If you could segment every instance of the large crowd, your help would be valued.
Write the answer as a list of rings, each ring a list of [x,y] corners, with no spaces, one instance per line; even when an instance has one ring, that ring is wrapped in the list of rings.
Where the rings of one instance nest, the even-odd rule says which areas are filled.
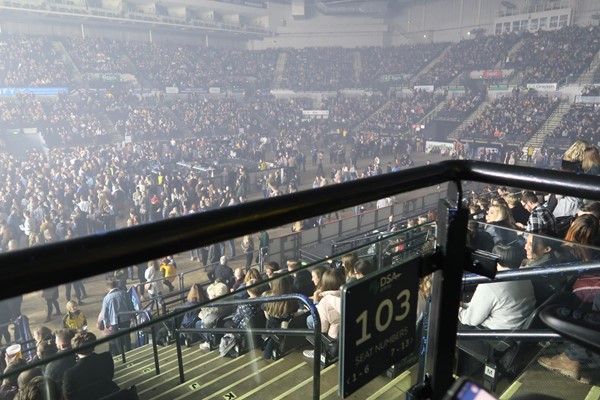
[[[446,92],[419,90],[407,94],[356,96],[332,95],[319,100],[277,99],[265,94],[240,98],[181,95],[174,97],[137,95],[114,86],[108,90],[81,90],[49,99],[23,94],[0,100],[0,122],[7,128],[39,127],[47,142],[58,146],[47,153],[31,150],[25,160],[0,152],[0,240],[0,251],[9,251],[188,214],[207,211],[246,202],[253,189],[267,198],[297,191],[307,163],[317,168],[313,188],[396,171],[412,164],[411,153],[424,151],[424,139],[413,126],[440,104],[440,117],[461,119],[472,113],[484,99],[482,93],[448,97]],[[330,91],[416,77],[424,66],[446,51],[430,70],[417,78],[421,84],[447,84],[465,71],[494,68],[498,64],[520,70],[529,81],[554,81],[569,74],[578,74],[598,49],[597,29],[574,27],[551,33],[482,36],[453,45],[439,44],[406,46],[391,49],[289,49],[254,52],[97,39],[59,39],[81,73],[130,73],[164,86],[207,88],[211,86],[268,88],[273,85],[303,91]],[[486,223],[481,229],[470,226],[470,244],[500,254],[499,269],[596,260],[597,252],[570,244],[556,245],[530,235],[524,244],[512,229],[562,238],[584,245],[597,245],[600,207],[582,199],[525,192],[517,196],[499,188],[499,197],[490,192],[473,198],[469,205],[473,220]],[[262,284],[263,275],[249,267],[262,244],[247,236],[241,242],[247,268],[230,269],[223,244],[191,251],[191,258],[211,267],[207,272],[212,284],[207,289],[193,284],[185,305],[190,307],[232,291],[249,298],[300,292],[315,302],[322,321],[322,333],[336,340],[340,322],[340,285],[363,277],[376,269],[368,262],[351,255],[341,260],[341,268],[320,267],[300,272],[297,260],[288,260],[286,269],[271,261],[264,266],[267,279],[289,271],[291,275]],[[461,138],[525,142],[550,115],[559,102],[557,97],[519,90],[493,101],[461,134]],[[69,64],[51,39],[2,34],[0,75],[7,85],[43,86],[72,83]],[[533,310],[534,304],[566,282],[549,280],[507,288],[503,299],[519,305],[504,319],[478,306],[493,298],[484,284],[476,290],[470,307],[461,309],[460,320],[464,325],[498,329],[519,329]],[[231,316],[230,328],[245,328],[264,315],[262,326],[278,329],[299,316],[296,302],[276,302],[259,306],[240,304],[237,308],[207,307],[189,312],[180,325],[187,328],[212,328],[227,315]],[[595,106],[575,106],[567,113],[552,136],[597,142],[598,116]],[[143,293],[154,301],[173,288],[174,260],[166,258],[137,269]],[[130,270],[110,281],[97,325],[106,335],[122,328],[115,317],[116,311],[130,310],[124,289]],[[89,332],[62,331],[53,336],[40,327],[35,336],[39,359],[96,340]],[[579,149],[564,156],[566,170],[599,175],[600,155],[595,147],[578,142]],[[82,330],[87,321],[77,308],[87,296],[82,282],[68,284],[67,312],[63,317],[63,327]],[[51,380],[71,398],[90,389],[77,387],[67,371],[83,363],[74,361],[53,378],[46,368],[41,381]],[[596,358],[571,346],[560,349],[572,363],[561,368],[568,373],[572,365],[579,372],[600,366]],[[42,294],[47,304],[47,322],[60,311],[57,288],[47,288]],[[127,141],[103,146],[73,146],[109,138],[111,130]],[[214,336],[199,332],[194,338],[203,350],[215,347]],[[24,391],[28,384],[10,381],[0,387],[0,393]],[[3,301],[0,325],[19,315]],[[278,343],[269,339],[263,342],[265,358],[270,358]],[[555,360],[546,356],[539,359],[540,365],[555,370]],[[101,381],[105,391],[115,388],[109,373]],[[306,229],[325,220],[298,223],[294,230]],[[114,341],[109,348],[114,355],[127,342]],[[421,284],[420,301],[427,301],[427,280]],[[507,54],[519,40],[524,41],[512,57]],[[358,170],[358,159],[369,159],[367,168]],[[79,355],[88,360],[94,349],[85,348]],[[8,370],[18,364],[7,351]],[[312,327],[313,321],[304,314],[302,326]],[[0,333],[6,342],[12,340],[4,327]],[[407,246],[400,240],[392,246],[400,251]],[[394,160],[383,166],[381,156],[390,156]],[[319,113],[302,113],[306,111],[329,111],[326,119]],[[235,255],[234,245],[228,242],[230,257]]]

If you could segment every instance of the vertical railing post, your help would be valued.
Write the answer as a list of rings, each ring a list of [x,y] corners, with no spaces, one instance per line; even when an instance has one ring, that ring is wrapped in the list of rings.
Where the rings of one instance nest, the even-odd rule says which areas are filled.
[[[438,240],[442,255],[441,260],[442,268],[433,274],[431,301],[426,348],[425,370],[423,376],[419,377],[421,383],[427,379],[430,385],[432,398],[442,398],[453,381],[452,375],[454,367],[454,355],[456,343],[457,321],[461,292],[461,287],[466,240],[468,213],[466,209],[461,206],[462,194],[460,182],[450,182],[448,186],[448,200],[441,200],[439,205],[437,226]]]

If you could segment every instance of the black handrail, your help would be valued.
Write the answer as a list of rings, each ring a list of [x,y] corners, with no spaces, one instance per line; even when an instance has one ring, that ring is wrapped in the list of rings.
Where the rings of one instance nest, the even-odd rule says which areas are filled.
[[[6,283],[0,297],[2,299],[63,283],[66,278],[77,280],[148,260],[221,241],[329,212],[353,206],[384,197],[450,181],[470,180],[479,182],[534,189],[596,200],[600,200],[600,185],[597,177],[563,172],[475,161],[455,160],[430,165],[364,179],[252,202],[204,213],[199,213],[46,245],[7,253],[0,255],[0,262],[4,265],[16,265],[20,267],[5,271],[1,279]]]
[[[320,367],[321,345],[321,324],[320,317],[314,304],[306,296],[299,294],[288,294],[277,296],[270,296],[248,299],[242,299],[230,301],[218,301],[205,305],[210,307],[233,306],[237,306],[241,304],[252,304],[256,303],[260,304],[278,301],[288,301],[291,299],[298,300],[307,306],[310,313],[313,318],[314,324],[314,329],[272,329],[268,328],[262,329],[212,328],[208,329],[186,328],[175,329],[176,345],[180,379],[180,383],[184,384],[185,380],[181,344],[180,333],[193,332],[213,332],[230,333],[245,332],[249,331],[261,334],[273,334],[298,335],[303,336],[311,334],[315,336],[314,347],[313,385],[313,397],[315,400],[319,399],[320,389]]]
[[[501,271],[497,273],[494,280],[480,275],[470,274],[463,277],[463,283],[466,285],[473,285],[483,283],[500,282],[522,280],[527,280],[538,277],[541,278],[546,278],[550,276],[566,276],[591,272],[600,272],[600,261],[593,262],[562,263],[545,266],[530,267],[513,270]]]

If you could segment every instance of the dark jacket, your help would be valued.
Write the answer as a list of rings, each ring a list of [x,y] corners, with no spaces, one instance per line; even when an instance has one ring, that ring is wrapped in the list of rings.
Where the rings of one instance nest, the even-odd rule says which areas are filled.
[[[302,294],[308,297],[313,296],[315,288],[314,284],[311,278],[311,273],[307,270],[301,270],[296,273],[294,278],[293,283],[294,292],[297,293]]]
[[[75,354],[71,354],[64,357],[50,362],[45,366],[44,371],[44,376],[49,378],[56,382],[59,388],[62,387],[64,374],[66,370],[76,365],[76,359]],[[61,351],[56,355],[59,355],[65,351]]]
[[[112,393],[120,389],[113,381],[114,371],[114,363],[110,353],[105,352],[99,354],[93,353],[81,359],[72,367],[65,371],[63,379],[63,391],[64,397],[68,400],[92,400],[99,399]]]

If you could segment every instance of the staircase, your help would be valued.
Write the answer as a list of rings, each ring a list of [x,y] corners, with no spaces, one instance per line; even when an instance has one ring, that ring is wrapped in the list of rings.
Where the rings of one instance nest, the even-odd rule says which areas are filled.
[[[286,52],[281,52],[279,54],[274,74],[274,77],[272,87],[275,88],[280,88],[281,86],[282,81],[283,77],[283,73],[285,70],[285,66],[287,61],[288,55]]]
[[[301,351],[296,351],[276,360],[264,360],[261,350],[253,350],[237,358],[221,357],[217,351],[209,351],[199,350],[197,346],[182,349],[182,357],[184,364],[185,382],[180,384],[176,349],[175,345],[157,348],[161,374],[156,375],[151,346],[147,345],[131,351],[126,354],[127,363],[123,363],[120,356],[115,357],[115,382],[122,388],[136,386],[140,400],[193,399],[245,399],[249,398],[264,399],[302,399],[311,398],[313,381],[313,360],[303,356]],[[405,392],[416,382],[416,365],[394,379],[379,376],[350,397],[352,399],[393,399],[405,397]],[[320,378],[320,399],[338,399],[338,380],[339,372],[337,363],[321,369]]]
[[[70,55],[67,51],[62,42],[58,41],[52,41],[52,47],[56,52],[60,54],[63,61],[68,65],[67,70],[71,69],[71,76],[73,80],[76,87],[85,87],[86,81],[77,66],[73,61]]]
[[[563,116],[570,110],[571,106],[570,102],[561,102],[550,116],[542,126],[523,146],[523,148],[533,147],[534,148],[540,148],[544,145],[545,138],[548,134],[553,132],[553,131],[559,124]]]
[[[453,140],[458,139],[459,133],[465,129],[478,115],[482,114],[485,109],[489,104],[486,100],[479,105],[479,107],[466,119],[455,129],[449,134],[448,139]]]
[[[117,131],[115,128],[115,124],[106,114],[102,113],[98,118],[101,124],[103,130],[107,132],[108,138],[107,142],[115,144],[121,143],[124,139]]]
[[[452,45],[453,44],[448,44],[448,45],[445,49],[441,51],[439,55],[435,58],[420,71],[410,80],[409,87],[413,87],[417,81],[419,77],[428,72],[435,66],[437,62],[443,58],[449,51]]]
[[[362,71],[362,61],[361,56],[359,51],[357,51],[353,53],[354,57],[354,81],[358,83],[360,82],[360,79]]]
[[[508,57],[512,60],[517,52],[524,44],[524,40],[521,39],[516,42],[512,48],[508,51],[507,56]],[[496,63],[495,68],[496,69],[502,69],[503,67],[504,62],[506,58],[505,58]]]
[[[584,85],[593,84],[594,76],[599,72],[600,66],[600,51],[598,51],[595,56],[590,65],[577,79],[575,83],[580,85]]]

